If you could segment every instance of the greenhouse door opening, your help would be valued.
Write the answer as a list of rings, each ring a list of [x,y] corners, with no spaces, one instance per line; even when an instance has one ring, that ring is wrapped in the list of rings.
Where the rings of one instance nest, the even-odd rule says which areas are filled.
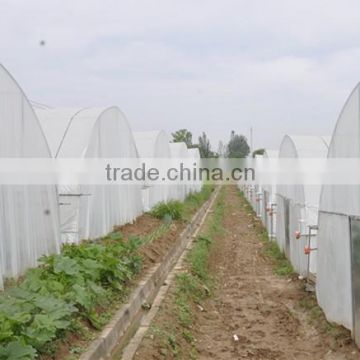
[[[360,345],[360,218],[351,217],[350,220],[351,251],[351,263],[352,285],[352,294],[353,316],[353,334],[355,341],[358,346]]]
[[[285,253],[288,259],[290,258],[290,200],[288,199],[284,199],[284,215],[285,235]]]
[[[79,237],[80,210],[80,195],[73,195],[69,194],[65,195],[60,193],[59,199],[60,199],[59,206],[60,212],[61,234],[61,239],[62,243],[76,243],[80,240]]]

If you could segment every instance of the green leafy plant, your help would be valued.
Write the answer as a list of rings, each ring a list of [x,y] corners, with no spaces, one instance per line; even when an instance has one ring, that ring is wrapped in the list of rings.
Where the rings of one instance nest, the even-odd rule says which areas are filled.
[[[108,321],[107,306],[112,297],[124,295],[126,285],[141,268],[141,258],[137,251],[141,243],[136,237],[123,242],[122,236],[112,234],[105,238],[94,242],[86,241],[78,245],[68,244],[63,246],[61,254],[46,256],[40,259],[40,266],[28,271],[20,285],[9,289],[0,296],[0,359],[34,359],[38,353],[45,352],[51,342],[62,337],[68,332],[75,328],[78,319],[85,319],[95,328],[99,328]]]
[[[126,294],[129,283],[134,276],[141,271],[142,261],[138,248],[145,243],[163,235],[170,228],[172,219],[181,219],[183,214],[183,204],[176,201],[172,201],[166,204],[160,204],[154,210],[153,215],[165,220],[163,224],[148,237],[134,237],[124,240],[123,235],[118,231],[96,241],[84,241],[79,244],[65,244],[62,248],[61,253],[42,257],[39,261],[39,266],[28,271],[18,285],[14,284],[0,295],[0,360],[7,359],[24,360],[33,359],[43,354],[54,351],[56,342],[65,337],[71,332],[86,333],[88,339],[91,335],[90,328],[100,329],[109,319],[109,310],[114,302],[123,298]],[[212,193],[207,190],[198,195],[193,194],[191,199],[185,200],[195,209],[195,205],[200,203]],[[170,347],[174,346],[175,342],[171,341]],[[187,310],[184,306],[184,317]],[[84,330],[85,322],[88,327]]]
[[[20,341],[14,341],[9,343],[4,347],[0,347],[0,359],[2,360],[6,360],[10,359],[15,360],[30,360],[35,358],[36,354],[36,352],[34,348],[28,345],[27,345]]]

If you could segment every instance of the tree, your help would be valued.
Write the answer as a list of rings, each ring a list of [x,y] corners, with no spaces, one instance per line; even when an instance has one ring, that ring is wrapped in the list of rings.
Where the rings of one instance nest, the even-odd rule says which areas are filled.
[[[265,150],[264,148],[261,148],[254,150],[252,154],[252,156],[254,159],[256,155],[263,155],[265,151]]]
[[[201,158],[209,158],[214,156],[214,154],[211,150],[211,146],[210,141],[207,136],[205,132],[203,132],[201,136],[198,139],[199,143],[198,146]]]
[[[232,158],[241,158],[246,157],[250,154],[250,149],[245,136],[236,134],[234,130],[233,129],[230,136],[230,140],[227,146],[227,157]]]
[[[225,144],[220,140],[218,145],[218,149],[217,153],[219,157],[225,157],[226,155],[227,148]]]
[[[192,140],[192,133],[186,129],[181,129],[171,134],[173,138],[173,142],[184,142],[187,146],[188,148],[193,147]]]

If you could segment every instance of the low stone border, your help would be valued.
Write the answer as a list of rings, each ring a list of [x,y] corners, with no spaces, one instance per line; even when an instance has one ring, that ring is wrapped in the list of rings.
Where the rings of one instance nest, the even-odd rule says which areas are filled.
[[[80,360],[104,360],[110,358],[113,350],[119,343],[121,339],[131,327],[134,321],[141,315],[143,303],[149,303],[153,300],[170,271],[174,266],[187,246],[193,233],[199,225],[214,197],[217,195],[218,189],[215,189],[209,200],[208,199],[193,217],[190,223],[188,224],[161,263],[157,265],[148,272],[145,277],[138,285],[131,294],[128,303],[124,304],[115,314],[111,321],[103,330],[98,338],[91,343],[87,351],[81,355]]]

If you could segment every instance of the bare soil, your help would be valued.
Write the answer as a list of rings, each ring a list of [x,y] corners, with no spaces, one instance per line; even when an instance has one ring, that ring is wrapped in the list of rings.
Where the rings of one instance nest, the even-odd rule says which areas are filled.
[[[195,339],[193,345],[183,337],[183,329],[176,324],[173,285],[152,325],[152,332],[146,335],[135,357],[139,360],[156,359],[253,359],[285,360],[292,359],[323,359],[327,360],[342,359],[360,359],[360,353],[352,341],[348,331],[340,327],[329,326],[321,312],[308,309],[302,303],[310,303],[314,297],[304,291],[304,283],[293,276],[282,278],[274,274],[274,260],[264,254],[264,243],[261,239],[262,228],[259,221],[250,210],[245,200],[240,197],[235,187],[227,186],[225,190],[225,212],[223,220],[224,233],[217,238],[210,255],[210,272],[216,281],[216,289],[212,297],[208,298],[200,307],[193,305],[194,321],[191,331]],[[154,329],[160,332],[165,328],[175,332],[177,345],[181,348],[177,352],[165,351],[162,338],[154,335]]]

